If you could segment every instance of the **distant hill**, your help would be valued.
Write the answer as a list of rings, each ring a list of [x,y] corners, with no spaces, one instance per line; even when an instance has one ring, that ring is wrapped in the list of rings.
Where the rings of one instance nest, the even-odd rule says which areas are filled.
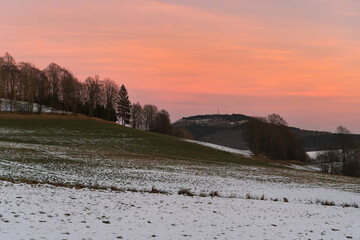
[[[249,149],[245,139],[245,123],[252,117],[241,114],[223,115],[216,114],[214,115],[200,115],[182,118],[173,124],[174,127],[183,128],[187,129],[193,136],[195,140],[207,142],[229,147],[245,150]],[[331,145],[337,146],[336,138],[336,134],[328,132],[320,131],[305,130],[293,127],[289,127],[293,132],[299,135],[303,143],[303,145],[306,151],[313,151],[322,150]],[[360,135],[358,134],[351,135],[360,142]]]
[[[216,144],[233,148],[245,150],[249,149],[246,142],[244,138],[244,124],[250,117],[240,114],[234,114],[232,115],[201,115],[184,118],[174,123],[174,127],[183,128],[187,129],[193,136],[195,140],[197,140]]]

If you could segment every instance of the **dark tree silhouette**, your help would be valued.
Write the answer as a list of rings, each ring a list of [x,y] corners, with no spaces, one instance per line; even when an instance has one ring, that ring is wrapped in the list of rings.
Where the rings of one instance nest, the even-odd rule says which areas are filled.
[[[289,129],[286,122],[282,117],[277,114],[272,114],[264,118],[253,118],[248,120],[246,129],[247,141],[250,148],[254,155],[263,155],[270,159],[287,160],[295,160],[306,161],[306,155],[304,149],[298,136]]]
[[[161,133],[163,134],[172,135],[172,128],[170,120],[170,116],[168,112],[165,110],[160,110],[155,116],[154,121],[149,131]]]
[[[51,104],[51,107],[59,109],[60,107],[60,92],[62,76],[64,72],[64,70],[58,65],[54,63],[50,63],[47,68],[43,69],[50,83]]]
[[[143,115],[144,120],[144,124],[145,130],[149,130],[153,129],[153,127],[156,115],[158,113],[158,109],[157,106],[151,104],[147,104],[145,105],[144,105],[142,113]]]
[[[118,97],[118,93],[119,89],[116,83],[112,80],[107,78],[107,79],[104,80],[104,89],[105,101],[106,119],[110,121],[116,121],[116,115],[115,108]]]
[[[118,116],[121,120],[123,125],[128,124],[129,124],[130,120],[130,113],[131,103],[129,99],[128,93],[126,88],[122,83],[122,87],[121,85],[118,95],[118,99],[117,106]]]
[[[85,91],[85,100],[89,110],[88,111],[88,115],[91,116],[95,116],[94,111],[96,107],[100,104],[101,96],[101,92],[102,88],[99,76],[95,76],[94,78],[90,77],[88,77],[85,81],[84,87]]]
[[[143,117],[142,114],[142,107],[140,103],[138,102],[136,103],[131,105],[131,124],[133,128],[138,128],[138,129],[142,128]]]

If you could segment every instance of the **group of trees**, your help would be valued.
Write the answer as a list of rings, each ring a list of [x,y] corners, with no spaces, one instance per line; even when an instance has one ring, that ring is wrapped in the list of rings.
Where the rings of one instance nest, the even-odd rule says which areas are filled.
[[[322,171],[330,173],[343,174],[343,175],[360,177],[360,145],[351,134],[351,133],[346,127],[342,126],[338,126],[336,132],[336,137],[337,141],[336,145],[331,145],[327,146],[327,150],[321,152],[317,155],[316,160],[321,163],[323,168]]]
[[[163,109],[159,111],[156,105],[151,104],[147,104],[142,106],[139,102],[131,105],[130,114],[130,123],[133,128],[135,128],[164,134],[177,136],[187,138],[192,138],[192,136],[186,129],[173,127],[170,120],[170,116],[168,112]]]
[[[288,128],[287,123],[282,117],[277,114],[271,114],[265,117],[252,118],[248,120],[246,128],[246,138],[249,146],[254,155],[262,155],[270,159],[287,160],[295,160],[306,161],[306,154],[304,149],[298,136],[297,136]]]
[[[117,84],[109,78],[101,79],[97,76],[93,77],[88,77],[84,82],[80,82],[71,71],[54,63],[49,64],[45,69],[41,70],[37,68],[32,64],[28,62],[24,62],[16,63],[14,59],[10,54],[6,53],[3,57],[0,57],[0,98],[6,99],[10,101],[9,107],[10,111],[14,111],[28,113],[32,113],[34,108],[34,104],[37,103],[37,112],[42,112],[41,106],[47,106],[57,110],[82,114],[105,119],[112,121],[116,121],[117,117],[116,107],[122,104],[121,99],[125,90],[128,99],[126,88],[123,84],[120,89]],[[130,103],[128,103],[128,109],[130,109]],[[121,114],[121,118],[127,118]]]
[[[45,69],[41,70],[37,68],[32,64],[28,62],[23,62],[17,63],[8,52],[4,56],[0,57],[0,99],[6,99],[9,103],[10,111],[28,113],[33,113],[35,108],[37,113],[42,113],[42,106],[52,107],[53,109],[101,118],[111,121],[115,121],[119,120],[123,125],[128,124],[135,128],[166,134],[189,137],[189,134],[184,130],[177,129],[172,127],[169,113],[165,110],[159,110],[155,105],[147,104],[142,107],[139,103],[131,104],[126,87],[123,85],[119,87],[116,82],[108,78],[102,79],[98,76],[86,78],[84,82],[79,81],[69,70],[54,63],[49,64]],[[36,103],[37,108],[34,107]]]

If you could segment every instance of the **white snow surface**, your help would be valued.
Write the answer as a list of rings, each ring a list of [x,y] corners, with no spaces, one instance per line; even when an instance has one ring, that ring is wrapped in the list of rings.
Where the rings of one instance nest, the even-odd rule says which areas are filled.
[[[237,154],[245,156],[252,156],[252,152],[249,150],[243,150],[227,147],[215,144],[204,142],[194,140],[184,139],[184,141],[190,142],[209,147],[216,149],[220,151],[228,152],[230,153]]]
[[[360,239],[360,210],[352,208],[332,207],[299,203],[290,203],[230,198],[188,197],[176,195],[169,195],[126,192],[101,191],[84,189],[78,190],[47,185],[14,184],[7,182],[0,181],[0,239],[171,239]]]
[[[26,109],[28,109],[28,102],[18,101],[11,101],[7,99],[0,98],[0,111],[7,112],[15,112],[22,111]],[[39,108],[41,108],[41,113],[47,113],[66,114],[73,114],[72,112],[68,112],[60,110],[55,109],[51,107],[49,107],[35,103],[34,103],[32,107],[32,112],[36,113],[39,112]]]
[[[348,178],[297,170],[227,163],[213,163],[160,158],[148,159],[124,156],[105,155],[100,151],[80,147],[92,145],[94,138],[64,138],[74,133],[61,128],[57,129],[46,128],[37,130],[37,134],[44,132],[44,136],[57,136],[58,145],[52,146],[52,137],[43,137],[39,143],[32,137],[32,130],[23,130],[0,126],[0,134],[8,136],[9,141],[0,141],[0,177],[7,179],[23,179],[40,182],[68,184],[80,184],[84,186],[95,187],[144,190],[150,190],[153,186],[160,190],[167,191],[170,195],[126,192],[117,192],[83,189],[79,190],[45,185],[12,184],[8,182],[0,181],[0,240],[5,239],[115,239],[119,237],[126,239],[301,239],[360,239],[360,208],[342,208],[343,204],[360,205],[360,186],[358,178]],[[218,191],[221,198],[199,197],[187,197],[176,195],[180,189],[187,189],[198,195]],[[131,138],[110,139],[118,146],[131,145]],[[338,206],[322,206],[319,202],[328,201]],[[257,199],[264,197],[266,201],[245,199],[247,195]],[[20,138],[28,143],[16,142]]]
[[[289,169],[267,168],[234,164],[228,164],[224,165],[207,163],[170,160],[160,160],[144,161],[140,159],[107,159],[95,151],[89,150],[81,155],[73,148],[24,143],[13,143],[0,141],[0,149],[2,156],[0,160],[0,176],[10,176],[15,179],[25,178],[29,180],[43,182],[81,184],[87,186],[116,187],[122,189],[128,189],[149,190],[154,186],[158,189],[175,194],[181,189],[188,189],[197,194],[218,191],[221,196],[228,197],[245,198],[247,194],[260,198],[263,194],[267,199],[274,198],[282,199],[287,198],[290,202],[309,203],[314,203],[318,201],[333,201],[336,205],[349,204],[360,204],[360,190],[358,184],[332,180],[333,176],[324,174],[320,175],[310,175],[306,172]],[[33,155],[40,159],[56,159],[56,163],[50,161],[46,163],[33,161],[28,162],[20,161],[25,155],[29,157]]]
[[[322,151],[308,151],[310,152],[306,152],[311,159],[315,159],[318,154],[324,152]]]
[[[312,171],[319,172],[321,171],[321,167],[320,167],[316,165],[300,165],[292,164],[288,167],[299,170]]]

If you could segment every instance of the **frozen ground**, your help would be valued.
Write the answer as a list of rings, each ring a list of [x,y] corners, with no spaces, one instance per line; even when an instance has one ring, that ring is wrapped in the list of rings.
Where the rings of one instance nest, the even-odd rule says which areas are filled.
[[[305,239],[360,239],[360,210],[354,206],[360,206],[360,179],[264,165],[260,162],[253,165],[179,159],[127,153],[126,149],[136,150],[146,144],[147,139],[131,138],[126,135],[107,139],[96,137],[93,131],[83,135],[65,128],[46,128],[30,129],[0,126],[0,179],[7,179],[13,181],[31,181],[62,185],[80,185],[92,188],[110,188],[138,190],[149,190],[153,187],[168,192],[168,195],[130,192],[120,192],[83,189],[79,190],[48,185],[37,185],[15,184],[0,180],[0,239],[113,239],[119,237],[126,239],[147,239],[151,238],[166,239]],[[197,195],[208,195],[216,190],[222,197],[184,197],[177,194],[180,189],[188,189]],[[331,206],[320,205],[327,202]],[[344,204],[353,206],[344,208]]]
[[[4,179],[12,179],[19,180],[23,179],[40,182],[68,184],[79,184],[87,186],[115,187],[121,189],[151,190],[152,186],[175,195],[180,189],[188,189],[197,194],[218,191],[221,196],[228,197],[244,198],[249,194],[257,198],[263,196],[268,199],[281,199],[286,198],[291,202],[314,203],[318,201],[331,201],[337,205],[350,204],[360,204],[360,180],[356,178],[336,177],[326,174],[314,174],[307,171],[301,171],[283,168],[272,168],[257,166],[250,166],[235,164],[223,164],[183,161],[164,159],[155,159],[149,160],[103,155],[97,151],[87,150],[83,152],[69,147],[19,143],[12,143],[0,141],[0,150],[2,154],[0,161],[0,177]]]
[[[0,181],[0,239],[171,239],[360,239],[360,210],[352,208],[332,207],[299,203],[290,203],[230,198],[188,197],[183,196],[142,193],[102,191],[97,191],[85,189],[79,190],[41,185],[14,184]]]

